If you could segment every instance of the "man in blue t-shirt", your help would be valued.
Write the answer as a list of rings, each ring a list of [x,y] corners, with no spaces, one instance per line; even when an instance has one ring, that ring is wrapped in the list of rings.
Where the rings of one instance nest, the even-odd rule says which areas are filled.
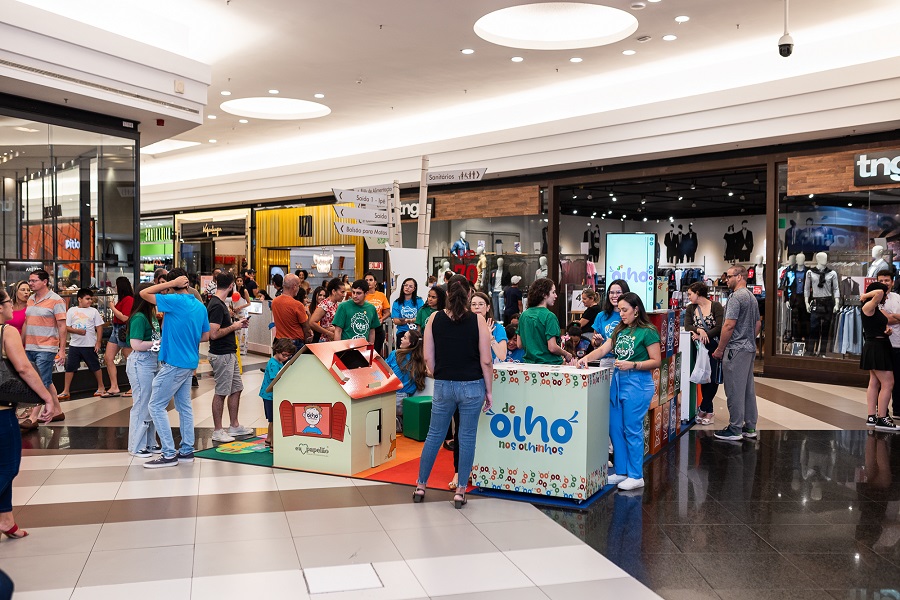
[[[191,398],[191,381],[193,373],[199,363],[199,343],[209,340],[209,324],[206,307],[189,292],[190,284],[185,269],[177,268],[169,272],[166,283],[154,285],[140,291],[141,298],[156,305],[158,311],[164,314],[162,337],[159,354],[160,368],[153,381],[149,410],[162,445],[162,455],[157,459],[144,463],[144,468],[157,468],[175,466],[180,462],[194,462],[194,425]],[[180,419],[181,444],[180,449],[176,451],[167,412],[168,402],[172,397]]]

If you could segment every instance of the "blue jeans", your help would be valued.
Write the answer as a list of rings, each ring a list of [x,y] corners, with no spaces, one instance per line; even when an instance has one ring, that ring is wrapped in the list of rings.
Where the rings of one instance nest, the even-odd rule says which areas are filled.
[[[650,402],[654,395],[655,388],[650,371],[622,371],[615,369],[610,390],[610,438],[614,451],[614,469],[616,474],[625,475],[630,478],[639,479],[643,478],[644,437],[643,432],[643,420],[649,408]]]
[[[191,380],[194,370],[176,367],[165,363],[160,363],[160,368],[153,380],[151,397],[149,403],[149,411],[161,443],[163,457],[170,458],[177,456],[171,427],[168,420],[167,408],[169,400],[174,397],[175,408],[179,414],[181,437],[180,453],[189,454],[193,452],[194,438],[194,424],[191,399]]]
[[[484,402],[486,390],[484,379],[470,381],[435,380],[430,426],[421,455],[418,483],[427,483],[438,452],[444,440],[454,412],[459,409],[460,421],[458,430],[459,448],[458,482],[461,487],[465,487],[468,483],[474,458],[476,436],[479,417]]]
[[[18,474],[21,460],[22,444],[20,431],[14,408],[0,410],[0,513],[7,513],[12,512],[12,481]]]
[[[52,378],[53,368],[56,356],[56,352],[50,352],[27,350],[26,355],[29,361],[33,363],[45,387],[49,389],[53,383]]]
[[[133,453],[142,449],[155,445],[156,429],[150,415],[149,405],[152,392],[153,379],[159,368],[158,353],[147,351],[132,351],[128,357],[126,363],[126,371],[132,391],[133,406],[130,412],[130,418],[128,442],[128,451]]]

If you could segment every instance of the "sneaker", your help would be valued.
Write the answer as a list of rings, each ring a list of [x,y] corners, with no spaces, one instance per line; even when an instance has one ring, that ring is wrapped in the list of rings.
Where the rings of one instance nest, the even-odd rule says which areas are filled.
[[[177,466],[179,461],[177,455],[170,458],[166,458],[165,456],[160,456],[159,458],[152,460],[148,461],[143,464],[144,468],[154,469],[157,468],[169,467],[173,467]]]
[[[186,454],[179,451],[176,457],[177,462],[182,462],[187,463],[194,462],[194,452],[192,451]]]
[[[869,415],[866,420],[866,426],[869,427],[875,427],[876,425],[877,420],[875,415]]]
[[[701,425],[710,425],[714,424],[714,413],[705,413],[704,417],[700,422]]]
[[[699,424],[700,424],[705,417],[709,414],[703,411],[698,411],[698,412],[695,418],[695,422]]]
[[[134,457],[144,459],[153,457],[153,454],[149,451],[145,449],[142,449],[137,451],[129,453]]]
[[[714,433],[714,436],[716,439],[730,441],[739,441],[743,439],[743,435],[740,433],[735,434],[732,430],[730,426],[728,426],[721,430]]]
[[[223,429],[218,429],[213,432],[212,437],[212,441],[222,443],[226,443],[234,441],[235,438],[230,435]]]
[[[898,430],[892,419],[888,416],[880,417],[876,419],[875,429],[878,431],[885,431],[894,432],[898,431]]]
[[[233,436],[247,436],[255,434],[255,430],[251,428],[239,425],[236,427],[229,427],[228,431],[228,435]]]
[[[757,438],[757,433],[756,429],[750,428],[746,427],[742,427],[742,436],[745,438],[749,438],[753,439]]]
[[[609,474],[607,484],[610,485],[617,485],[623,482],[628,479],[626,475],[613,474]]]
[[[145,448],[153,454],[162,454],[162,450],[161,446],[155,445],[153,446],[147,446],[149,447]]]
[[[637,479],[631,478],[627,478],[618,484],[618,489],[625,491],[638,489],[644,487],[644,478]]]

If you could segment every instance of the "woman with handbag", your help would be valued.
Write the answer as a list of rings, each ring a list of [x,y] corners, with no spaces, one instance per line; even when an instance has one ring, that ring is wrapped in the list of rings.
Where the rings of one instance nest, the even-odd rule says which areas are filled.
[[[714,423],[714,409],[713,400],[721,383],[722,371],[721,362],[711,356],[718,346],[719,338],[724,321],[724,308],[719,302],[708,300],[708,288],[703,282],[695,282],[690,285],[687,292],[690,303],[685,312],[684,323],[684,329],[691,332],[692,339],[704,345],[708,352],[711,370],[710,382],[701,384],[701,403],[696,419],[697,424],[710,425]]]
[[[131,314],[134,301],[134,292],[130,280],[126,277],[117,277],[116,282],[118,301],[111,309],[114,317],[113,322],[113,328],[105,350],[105,362],[110,380],[110,384],[106,392],[100,397],[105,398],[120,396],[117,374],[117,366],[114,358],[121,348],[123,358],[127,360],[128,356],[131,352],[131,346],[126,337],[126,326]],[[125,396],[132,396],[130,390]]]
[[[52,405],[52,396],[26,356],[21,337],[16,329],[6,324],[13,318],[13,301],[5,291],[0,288],[0,345],[2,352],[0,363],[0,534],[12,539],[18,539],[29,535],[15,524],[12,512],[12,482],[18,473],[21,460],[22,444],[19,428],[15,413],[16,402],[45,403],[42,418],[49,418],[48,410]]]

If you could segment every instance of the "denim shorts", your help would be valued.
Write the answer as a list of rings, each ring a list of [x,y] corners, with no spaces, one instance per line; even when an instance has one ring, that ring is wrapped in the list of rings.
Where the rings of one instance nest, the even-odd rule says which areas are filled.
[[[118,346],[125,347],[131,347],[127,339],[125,339],[126,329],[126,324],[115,324],[115,322],[112,326],[112,331],[109,339],[109,343],[112,343]],[[119,335],[121,331],[122,338],[126,340],[122,343],[119,339]]]
[[[26,350],[26,355],[29,361],[32,362],[41,379],[42,383],[49,389],[52,384],[52,376],[56,353],[31,350]]]

